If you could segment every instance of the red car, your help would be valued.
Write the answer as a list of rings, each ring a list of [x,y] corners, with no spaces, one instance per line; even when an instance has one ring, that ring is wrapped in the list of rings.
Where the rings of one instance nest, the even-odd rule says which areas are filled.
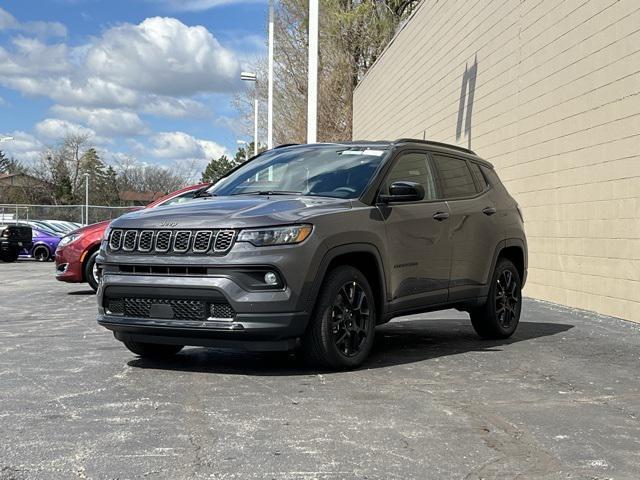
[[[103,235],[111,220],[109,220],[83,227],[74,231],[62,238],[55,252],[56,274],[56,280],[73,283],[87,282],[94,291],[98,289],[99,273],[95,262]],[[210,186],[208,182],[184,188],[169,194],[149,204],[144,208],[153,208],[158,206],[175,204],[193,198],[197,192]]]

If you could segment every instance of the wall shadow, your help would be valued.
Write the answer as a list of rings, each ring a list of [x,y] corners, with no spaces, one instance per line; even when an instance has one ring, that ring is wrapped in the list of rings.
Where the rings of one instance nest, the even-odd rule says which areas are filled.
[[[574,326],[569,324],[537,322],[521,322],[515,335],[508,340],[492,341],[482,340],[475,335],[468,319],[442,320],[427,319],[396,322],[392,322],[378,328],[372,353],[360,370],[375,369],[418,362],[445,356],[454,355],[477,351],[499,353],[501,346],[553,335],[570,330]],[[306,375],[318,373],[329,374],[333,373],[308,367],[293,354],[279,353],[257,353],[201,348],[188,348],[173,358],[161,361],[137,358],[128,362],[129,367],[220,374],[232,374],[258,376],[283,376]]]
[[[467,63],[465,66],[465,71],[462,78],[462,83],[460,93],[459,106],[456,127],[456,140],[459,141],[463,135],[467,137],[468,148],[471,149],[472,133],[472,117],[478,67],[477,54],[474,59],[474,63],[469,68]]]

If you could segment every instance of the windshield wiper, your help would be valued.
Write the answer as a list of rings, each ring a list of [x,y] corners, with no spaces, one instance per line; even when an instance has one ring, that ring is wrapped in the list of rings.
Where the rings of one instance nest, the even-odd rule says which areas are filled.
[[[203,189],[197,192],[196,192],[193,198],[203,198],[217,196],[215,193],[211,193],[206,190],[208,189]]]
[[[240,192],[234,193],[230,195],[289,195],[300,195],[303,193],[299,191],[294,191],[278,190],[280,191],[272,190],[257,190],[259,191]]]

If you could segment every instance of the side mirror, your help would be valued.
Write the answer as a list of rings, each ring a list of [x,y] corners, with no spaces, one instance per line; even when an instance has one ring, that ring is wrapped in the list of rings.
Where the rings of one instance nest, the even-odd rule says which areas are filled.
[[[425,192],[423,186],[415,182],[403,181],[396,181],[389,188],[389,195],[379,195],[379,200],[381,203],[400,202],[413,202],[423,200],[425,196]]]

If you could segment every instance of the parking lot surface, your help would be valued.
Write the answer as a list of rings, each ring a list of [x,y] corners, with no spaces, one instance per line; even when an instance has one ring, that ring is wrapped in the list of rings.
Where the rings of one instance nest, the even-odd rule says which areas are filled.
[[[640,325],[529,300],[525,302],[521,324],[512,340],[498,342],[478,340],[465,314],[451,311],[405,317],[379,328],[372,358],[358,371],[335,373],[310,370],[293,357],[187,348],[172,361],[154,362],[137,359],[95,323],[95,297],[87,286],[56,283],[52,264],[22,262],[0,266],[0,479],[139,478],[203,479],[453,479],[457,478],[640,479]]]

